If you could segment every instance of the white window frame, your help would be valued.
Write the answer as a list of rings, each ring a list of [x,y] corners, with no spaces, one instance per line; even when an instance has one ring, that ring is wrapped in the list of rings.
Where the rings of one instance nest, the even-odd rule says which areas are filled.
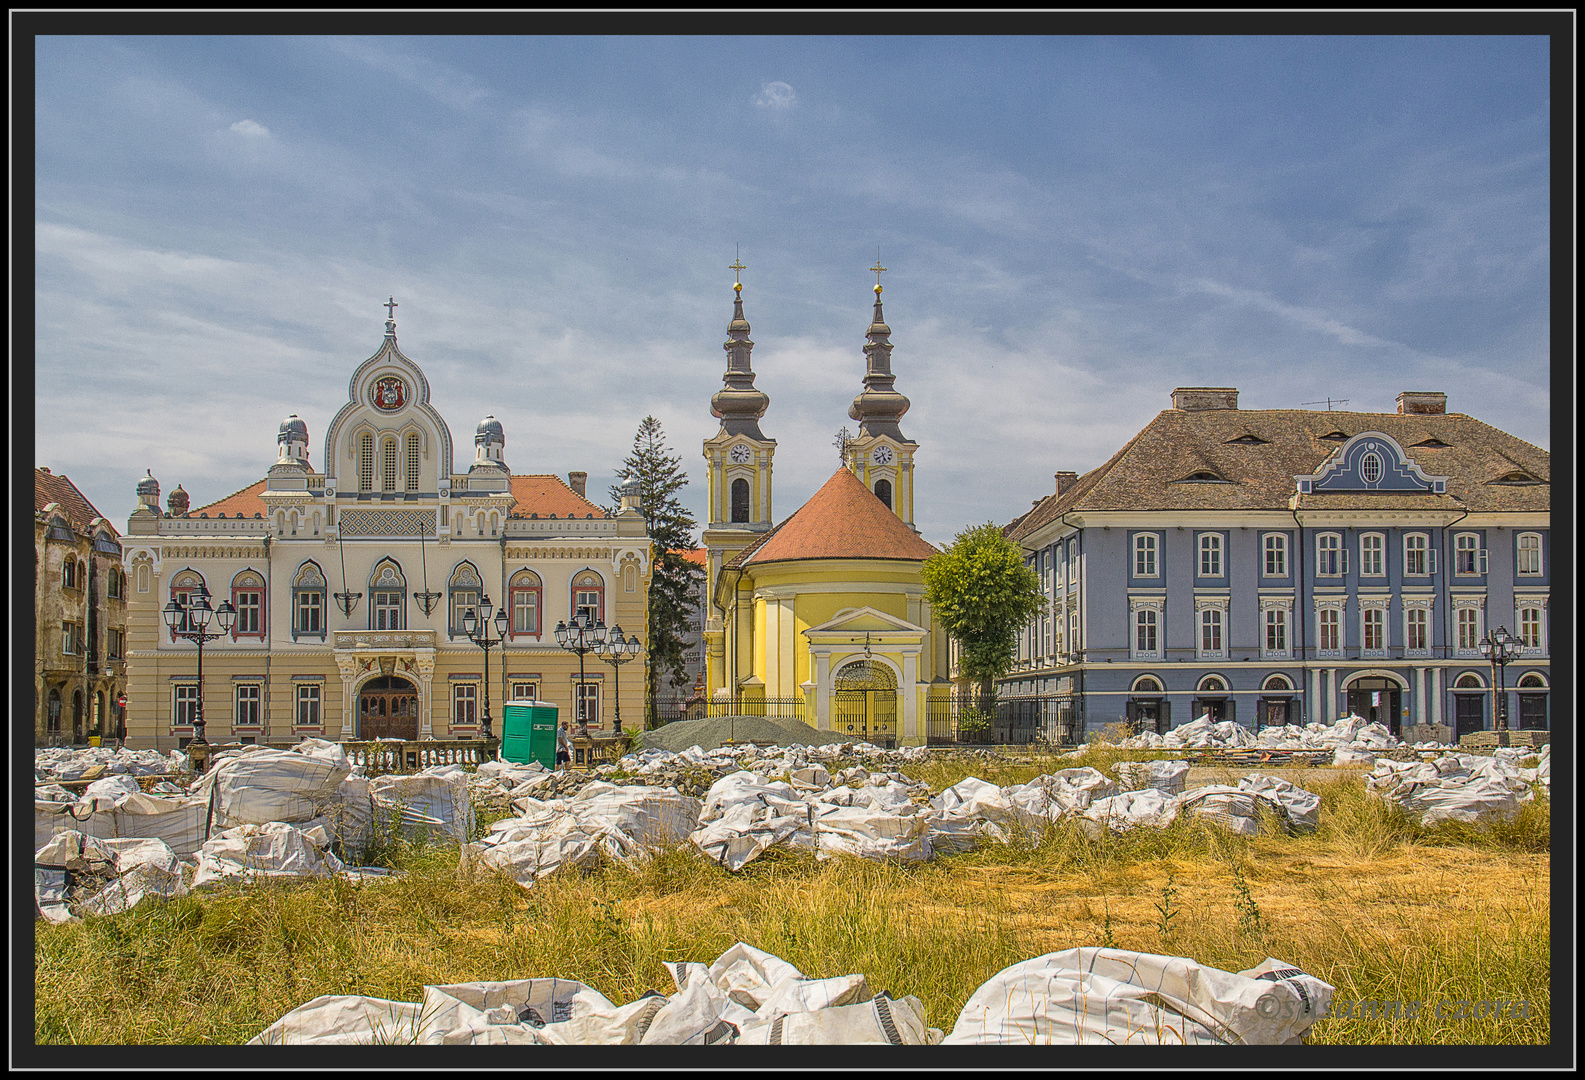
[[[1482,546],[1479,534],[1471,532],[1461,532],[1454,536],[1455,564],[1455,577],[1483,577],[1487,571],[1487,552]],[[1472,569],[1464,570],[1464,552],[1470,552]],[[1470,544],[1465,544],[1466,539]]]
[[[1516,537],[1516,576],[1542,576],[1544,572],[1544,548],[1541,534],[1536,532],[1521,532]],[[1533,569],[1526,569],[1526,556],[1533,553]],[[1534,548],[1526,548],[1525,540],[1534,540]]]
[[[600,683],[596,681],[587,681],[574,685],[574,724],[584,723],[589,727],[600,727],[601,705]]]
[[[68,621],[62,623],[62,639],[61,652],[65,655],[77,655],[76,643],[77,639],[75,624]]]
[[[538,700],[538,680],[524,680],[512,679],[511,684],[511,701],[531,701]],[[529,691],[525,694],[521,691]]]
[[[1422,532],[1411,532],[1403,536],[1403,577],[1428,577],[1434,575],[1436,566],[1436,549],[1432,546],[1429,534]],[[1417,561],[1422,569],[1413,569]]]
[[[1337,578],[1346,576],[1348,572],[1348,550],[1343,542],[1342,534],[1335,532],[1323,532],[1316,535],[1316,552],[1315,577]]]
[[[1346,647],[1346,621],[1343,617],[1346,601],[1342,598],[1317,599],[1315,603],[1316,655],[1323,658],[1339,658],[1345,655]],[[1325,625],[1324,617],[1326,613],[1331,613],[1337,633],[1337,641],[1333,647],[1326,647],[1323,643],[1325,639],[1324,629]]]
[[[1388,612],[1390,602],[1387,598],[1377,599],[1361,598],[1359,614],[1361,657],[1384,658],[1389,655],[1390,643]],[[1368,629],[1373,621],[1381,633],[1379,643],[1373,647],[1368,646],[1369,638]]]
[[[1409,657],[1429,657],[1431,653],[1432,632],[1433,628],[1432,612],[1433,602],[1429,599],[1422,600],[1418,599],[1413,600],[1405,599],[1403,614],[1404,656]],[[1423,632],[1424,645],[1414,645],[1415,636],[1414,629],[1415,624],[1411,616],[1418,612],[1422,619],[1420,626]]]
[[[1459,599],[1453,601],[1454,612],[1453,627],[1454,631],[1453,654],[1461,658],[1481,658],[1478,642],[1484,635],[1484,605],[1482,600],[1477,598]],[[1473,612],[1473,632],[1468,635],[1469,643],[1465,645],[1464,623],[1468,621],[1464,616],[1465,612]]]
[[[172,685],[172,724],[177,727],[193,727],[196,720],[198,705],[198,684],[194,682],[180,682]]]
[[[1160,576],[1159,567],[1160,535],[1153,532],[1139,532],[1134,534],[1133,553],[1133,577],[1154,579]],[[1148,569],[1141,571],[1142,558],[1148,565]]]
[[[459,682],[452,685],[451,719],[452,727],[471,727],[478,724],[479,685],[473,682]]]
[[[1515,626],[1518,631],[1517,635],[1523,644],[1523,656],[1545,656],[1548,652],[1548,641],[1547,596],[1518,596],[1515,601]],[[1536,612],[1537,641],[1533,646],[1524,640],[1524,614],[1530,611]]]
[[[1288,578],[1288,537],[1286,533],[1277,532],[1263,534],[1262,543],[1262,576],[1270,578]],[[1274,560],[1278,569],[1272,569]]]
[[[1225,553],[1224,537],[1218,532],[1201,532],[1197,540],[1198,561],[1197,566],[1197,578],[1226,578]],[[1207,571],[1208,556],[1213,568]]]
[[[261,683],[239,683],[234,686],[234,727],[258,727],[262,725],[263,709],[263,688]],[[253,719],[245,719],[245,713],[252,711]]]
[[[318,728],[322,726],[323,710],[323,683],[300,683],[296,688],[294,710],[294,726],[300,728]]]
[[[1360,535],[1360,560],[1359,577],[1384,577],[1387,573],[1386,548],[1386,535],[1378,532],[1371,532]]]
[[[1164,620],[1164,598],[1151,597],[1145,598],[1131,597],[1129,631],[1130,659],[1142,661],[1159,661],[1163,654]],[[1142,617],[1148,613],[1152,619],[1151,628],[1154,638],[1154,648],[1144,649],[1140,647],[1139,634]]]
[[[1284,660],[1291,657],[1293,648],[1293,601],[1289,598],[1266,598],[1261,601],[1260,654],[1262,659],[1275,660]],[[1270,644],[1270,632],[1274,624],[1273,617],[1274,613],[1281,626],[1283,641],[1282,647],[1273,649]]]
[[[1068,627],[1068,655],[1072,656],[1080,651],[1079,614],[1076,607],[1069,612]]]
[[[1230,603],[1228,597],[1197,597],[1195,601],[1195,646],[1197,658],[1201,660],[1223,660],[1227,658],[1230,629],[1229,612]],[[1219,641],[1216,648],[1206,648],[1207,612],[1217,612],[1217,617],[1214,621]]]

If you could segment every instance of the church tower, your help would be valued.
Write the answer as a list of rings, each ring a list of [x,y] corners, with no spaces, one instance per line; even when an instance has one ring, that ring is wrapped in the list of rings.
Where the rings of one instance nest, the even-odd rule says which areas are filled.
[[[877,274],[873,320],[866,337],[867,372],[863,380],[864,389],[850,406],[849,417],[860,422],[859,433],[845,444],[845,461],[849,469],[904,522],[913,528],[914,485],[913,480],[913,455],[919,445],[902,434],[898,422],[911,405],[908,399],[894,389],[895,377],[891,370],[890,357],[893,347],[889,340],[890,329],[884,322],[879,275],[887,269],[878,263],[870,269]]]
[[[751,360],[750,326],[744,315],[740,275],[734,285],[734,312],[723,347],[728,358],[723,387],[711,399],[711,413],[722,421],[718,432],[703,444],[708,476],[708,519],[702,538],[706,553],[706,609],[707,684],[712,690],[724,686],[727,676],[722,665],[733,651],[726,648],[719,613],[710,606],[724,564],[772,528],[772,463],[776,442],[764,436],[758,424],[769,403],[768,395],[755,388]],[[739,274],[744,267],[738,259],[730,268]]]

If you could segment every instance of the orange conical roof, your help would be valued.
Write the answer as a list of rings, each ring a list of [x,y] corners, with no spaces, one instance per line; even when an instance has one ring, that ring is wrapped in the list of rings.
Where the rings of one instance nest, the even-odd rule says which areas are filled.
[[[745,560],[745,566],[780,561],[815,559],[880,559],[922,561],[935,554],[935,549],[909,528],[847,468],[840,468],[812,497]]]

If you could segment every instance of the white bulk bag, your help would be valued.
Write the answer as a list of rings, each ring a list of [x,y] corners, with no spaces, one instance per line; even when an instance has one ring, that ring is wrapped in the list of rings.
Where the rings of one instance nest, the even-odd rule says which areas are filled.
[[[1099,1043],[1112,1045],[1273,1044],[1297,1043],[1330,1003],[1333,987],[1275,959],[1249,971],[1235,974],[1199,965],[1192,959],[1087,947],[1056,952],[1011,966],[992,977],[971,996],[943,1045],[989,1044],[1038,1045]]]
[[[416,774],[380,776],[369,781],[369,791],[373,806],[376,829],[382,831],[394,825],[404,836],[426,835],[432,838],[445,838],[467,843],[474,821],[466,773],[458,764],[427,768]]]
[[[1280,807],[1290,827],[1297,831],[1311,831],[1318,827],[1321,802],[1320,796],[1282,779],[1260,774],[1250,774],[1238,781],[1238,788],[1268,798]]]
[[[340,746],[311,738],[290,751],[251,747],[217,756],[207,775],[192,788],[193,794],[213,799],[212,832],[244,824],[304,821],[318,815],[352,770]]]
[[[1143,762],[1124,762],[1117,765],[1116,770],[1120,780],[1130,790],[1153,788],[1169,795],[1180,795],[1184,793],[1190,765],[1186,760],[1159,760]]]
[[[204,843],[198,854],[197,871],[192,883],[193,888],[230,879],[327,877],[344,868],[342,864],[328,849],[329,839],[322,827],[304,831],[284,822],[271,822],[260,825],[242,825],[213,836]]]
[[[1090,839],[1098,839],[1104,831],[1122,832],[1142,826],[1163,827],[1175,820],[1178,808],[1177,797],[1168,796],[1153,788],[1147,788],[1139,791],[1125,792],[1092,802],[1090,806],[1078,812],[1076,818],[1081,828]]]

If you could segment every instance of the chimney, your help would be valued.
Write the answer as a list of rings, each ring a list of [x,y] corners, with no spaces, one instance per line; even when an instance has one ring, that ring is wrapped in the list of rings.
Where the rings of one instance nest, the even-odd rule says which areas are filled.
[[[1055,494],[1059,497],[1072,488],[1077,481],[1078,473],[1071,471],[1062,471],[1055,473]]]
[[[1397,396],[1397,412],[1401,415],[1442,415],[1446,413],[1447,394],[1440,392],[1404,391]]]
[[[1238,409],[1238,389],[1229,387],[1179,387],[1174,390],[1172,395],[1173,409],[1183,411],[1234,410]]]
[[[585,497],[585,493],[588,474],[584,471],[571,471],[567,474],[568,478],[568,483],[574,493],[580,497]]]
[[[39,467],[37,470],[45,474],[51,474],[50,468],[46,467]]]

